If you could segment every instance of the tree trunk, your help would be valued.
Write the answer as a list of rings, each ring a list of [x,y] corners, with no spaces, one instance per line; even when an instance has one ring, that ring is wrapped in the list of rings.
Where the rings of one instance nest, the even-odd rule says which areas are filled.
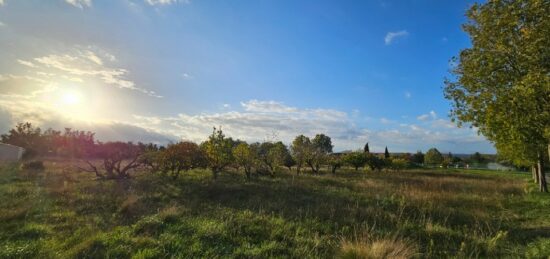
[[[538,163],[538,167],[539,185],[539,190],[542,192],[548,192],[547,186],[545,173],[544,170],[544,161],[543,157],[539,154]]]
[[[537,180],[539,179],[538,176],[538,170],[537,165],[533,165],[532,168],[532,176],[535,183],[538,184],[539,181]]]
[[[245,172],[247,180],[250,180],[251,176],[250,168],[244,167]]]

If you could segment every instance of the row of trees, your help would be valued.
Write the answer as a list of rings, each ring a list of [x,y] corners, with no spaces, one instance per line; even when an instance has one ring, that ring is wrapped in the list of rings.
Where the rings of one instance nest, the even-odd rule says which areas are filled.
[[[248,143],[225,136],[221,129],[215,129],[208,139],[200,144],[184,141],[163,147],[152,144],[116,142],[108,142],[104,143],[95,141],[93,133],[68,129],[62,132],[49,129],[44,131],[27,123],[22,123],[0,137],[3,142],[24,147],[27,151],[26,157],[39,155],[81,159],[86,166],[80,166],[81,170],[92,172],[99,178],[128,178],[132,170],[139,168],[147,168],[152,171],[175,177],[186,171],[196,168],[209,168],[215,178],[228,167],[243,171],[248,179],[253,174],[274,176],[278,169],[285,166],[290,170],[295,166],[297,175],[307,169],[314,174],[319,174],[322,168],[327,168],[333,173],[343,166],[349,166],[358,169],[364,167],[379,171],[385,168],[399,170],[418,164],[440,165],[447,159],[436,149],[429,150],[425,155],[420,152],[413,154],[398,154],[391,156],[386,147],[383,155],[371,154],[367,143],[362,151],[339,153],[333,153],[332,138],[323,134],[318,134],[312,138],[302,135],[297,136],[289,147],[280,142]]]
[[[531,0],[518,1],[498,0],[491,0],[481,4],[474,4],[467,13],[468,22],[462,27],[471,38],[471,47],[464,49],[452,61],[456,65],[452,71],[452,78],[445,81],[445,97],[452,101],[452,118],[461,124],[465,123],[477,127],[480,133],[494,143],[500,156],[519,166],[531,166],[533,170],[533,177],[539,184],[540,191],[548,192],[544,169],[550,155],[550,47],[550,20],[547,16],[550,12],[550,5],[549,1]]]
[[[20,123],[6,134],[0,136],[1,142],[19,146],[25,148],[24,158],[30,158],[38,155],[43,156],[54,156],[79,158],[85,156],[87,151],[95,144],[94,133],[87,131],[72,130],[71,128],[65,128],[63,132],[51,129],[43,131],[38,127],[34,127],[32,124],[28,123]]]

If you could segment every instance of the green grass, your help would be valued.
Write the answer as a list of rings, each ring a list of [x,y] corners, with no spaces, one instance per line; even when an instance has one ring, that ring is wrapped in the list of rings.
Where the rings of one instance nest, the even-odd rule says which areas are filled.
[[[0,258],[152,258],[173,257],[304,258],[378,258],[382,257],[399,258],[417,257],[422,258],[515,257],[546,258],[550,257],[550,195],[538,193],[528,174],[483,171],[437,170],[420,170],[396,172],[357,172],[343,169],[336,177],[329,174],[317,176],[280,173],[274,178],[262,177],[246,182],[242,174],[234,172],[223,173],[215,182],[208,171],[192,171],[175,180],[148,173],[140,173],[131,179],[118,181],[97,181],[89,174],[62,170],[63,164],[46,163],[46,172],[21,171],[15,166],[4,165],[0,170]]]

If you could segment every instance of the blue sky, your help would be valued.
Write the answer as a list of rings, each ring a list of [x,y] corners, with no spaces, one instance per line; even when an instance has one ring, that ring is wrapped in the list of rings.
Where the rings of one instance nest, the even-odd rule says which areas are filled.
[[[442,95],[443,80],[448,74],[450,58],[469,45],[469,39],[461,30],[465,12],[472,3],[459,1],[303,1],[104,0],[0,0],[0,96],[0,131],[4,131],[18,121],[31,121],[43,127],[76,127],[96,131],[100,139],[144,140],[163,143],[180,139],[199,141],[209,134],[213,126],[221,125],[230,136],[251,141],[280,139],[287,143],[297,134],[325,133],[332,137],[336,150],[358,149],[368,141],[374,150],[407,151],[426,150],[431,147],[458,153],[480,152],[493,153],[495,148],[471,128],[457,129],[448,119],[449,103]]]

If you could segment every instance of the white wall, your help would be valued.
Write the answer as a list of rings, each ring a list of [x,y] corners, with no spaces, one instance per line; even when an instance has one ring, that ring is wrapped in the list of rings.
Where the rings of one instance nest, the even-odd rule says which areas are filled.
[[[17,161],[21,159],[23,155],[24,151],[24,149],[23,148],[11,145],[0,143],[0,161]]]

